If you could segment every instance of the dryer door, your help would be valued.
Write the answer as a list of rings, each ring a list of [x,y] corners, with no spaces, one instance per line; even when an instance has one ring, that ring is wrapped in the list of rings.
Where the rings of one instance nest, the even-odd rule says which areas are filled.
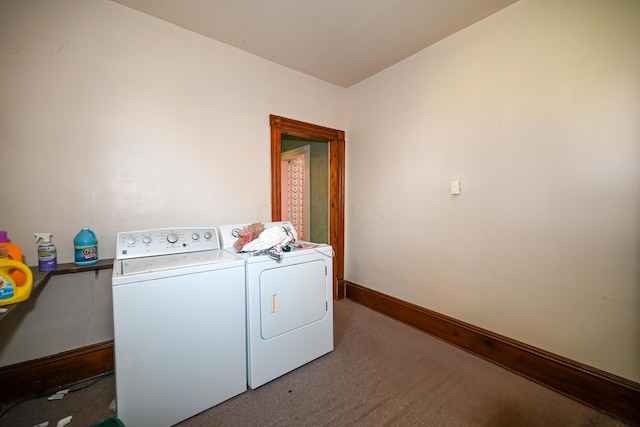
[[[327,263],[321,259],[316,259],[312,261],[289,265],[281,265],[275,268],[262,271],[260,275],[261,335],[263,340],[267,340],[323,319],[327,314],[327,289],[330,289]]]

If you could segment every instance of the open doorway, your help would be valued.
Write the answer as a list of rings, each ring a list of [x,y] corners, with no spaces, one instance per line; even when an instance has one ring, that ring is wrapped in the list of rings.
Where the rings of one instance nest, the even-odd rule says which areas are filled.
[[[304,140],[298,144],[299,140],[289,142],[282,139],[281,168],[281,220],[290,221],[296,229],[299,240],[317,242],[312,238],[311,227],[311,208],[310,210],[312,188],[311,183],[311,162],[310,145]],[[328,227],[328,215],[325,221]],[[317,241],[321,243],[328,243],[328,240],[324,242]]]
[[[345,294],[344,275],[344,184],[345,150],[344,131],[332,129],[274,115],[270,115],[271,139],[272,211],[272,221],[278,221],[283,219],[283,182],[282,161],[283,141],[299,139],[328,145],[328,198],[327,202],[328,214],[328,242],[333,248],[335,252],[333,267],[334,298],[339,299],[344,298]]]
[[[281,143],[282,148],[281,165],[282,184],[281,189],[281,212],[282,220],[289,220],[295,227],[301,240],[319,243],[330,243],[329,232],[330,225],[329,204],[330,197],[329,190],[330,185],[329,162],[329,144],[325,141],[314,141],[307,139],[283,135]]]

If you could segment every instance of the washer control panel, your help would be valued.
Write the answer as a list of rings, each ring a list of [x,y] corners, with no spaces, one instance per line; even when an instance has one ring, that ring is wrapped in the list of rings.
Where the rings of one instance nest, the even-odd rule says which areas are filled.
[[[122,232],[117,233],[116,252],[115,259],[124,259],[194,252],[220,249],[217,229],[213,227],[203,227],[195,228],[183,227],[181,228],[171,228]]]

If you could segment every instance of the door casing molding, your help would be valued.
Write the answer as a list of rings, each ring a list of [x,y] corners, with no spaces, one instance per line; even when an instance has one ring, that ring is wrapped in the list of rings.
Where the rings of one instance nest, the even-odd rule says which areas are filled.
[[[333,290],[335,299],[341,299],[345,297],[344,265],[344,214],[345,210],[344,193],[345,145],[344,131],[320,126],[274,115],[270,115],[271,141],[271,177],[272,189],[271,193],[272,221],[280,221],[282,216],[281,207],[281,170],[280,161],[282,150],[281,143],[283,134],[319,141],[326,141],[329,145],[329,213],[329,242],[333,248],[335,253],[333,265]]]

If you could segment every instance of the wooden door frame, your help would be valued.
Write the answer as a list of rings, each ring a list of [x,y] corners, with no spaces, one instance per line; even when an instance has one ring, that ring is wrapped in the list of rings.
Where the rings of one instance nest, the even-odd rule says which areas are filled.
[[[329,193],[329,242],[333,248],[335,253],[333,265],[333,290],[335,299],[341,299],[345,297],[344,265],[344,214],[345,210],[344,199],[345,140],[343,131],[324,127],[274,115],[270,115],[271,141],[271,172],[272,194],[271,200],[272,212],[272,221],[278,221],[282,218],[281,205],[281,170],[280,161],[282,150],[281,143],[283,134],[319,141],[327,141],[329,145],[329,164],[330,174]]]

